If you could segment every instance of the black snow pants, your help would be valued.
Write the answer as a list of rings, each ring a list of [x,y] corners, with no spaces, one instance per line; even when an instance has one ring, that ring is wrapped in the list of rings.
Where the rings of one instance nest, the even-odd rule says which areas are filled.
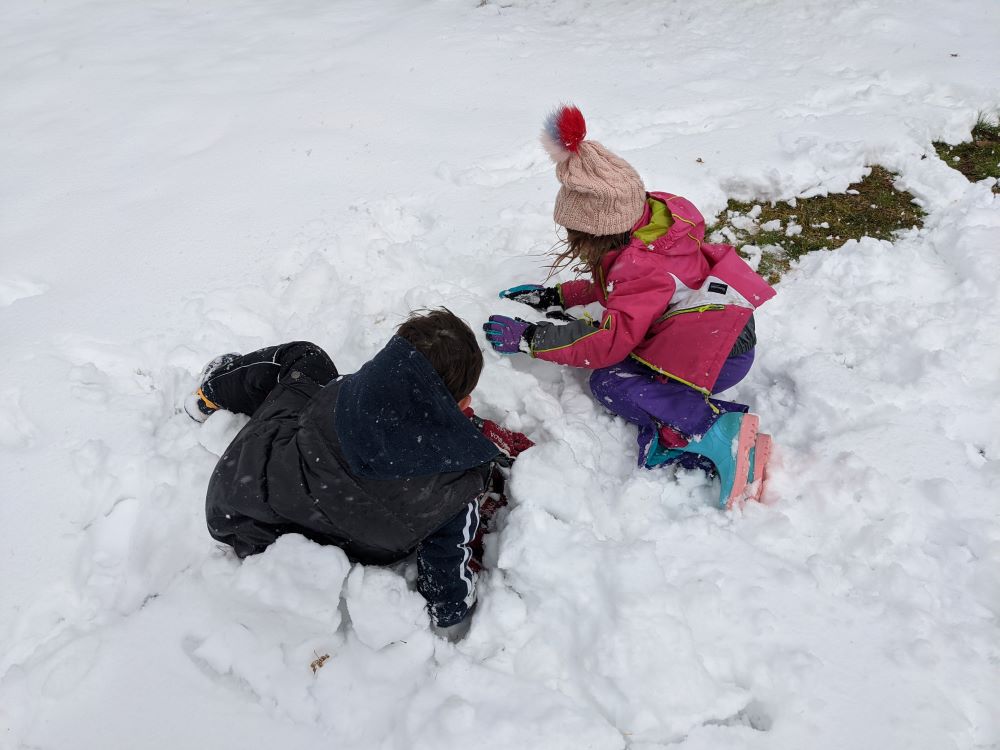
[[[324,386],[338,376],[337,368],[324,350],[310,342],[297,341],[265,348],[244,355],[235,355],[207,375],[201,386],[203,394],[217,406],[228,411],[252,416],[264,403],[273,390],[280,385],[293,388],[297,386]]]

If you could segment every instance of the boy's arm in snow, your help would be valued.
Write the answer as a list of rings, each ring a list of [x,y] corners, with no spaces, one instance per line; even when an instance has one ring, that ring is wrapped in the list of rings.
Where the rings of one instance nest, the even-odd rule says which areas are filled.
[[[658,267],[655,259],[631,253],[622,257],[611,270],[608,283],[609,293],[605,306],[605,313],[597,326],[588,321],[577,321],[563,326],[544,321],[536,323],[530,344],[532,356],[557,363],[592,369],[606,367],[620,362],[642,341],[652,324],[667,309],[676,287],[673,277]]]
[[[506,429],[494,421],[481,418],[475,414],[471,407],[467,407],[463,412],[482,433],[486,437],[494,443],[500,450],[502,455],[497,458],[496,462],[506,467],[511,466],[513,462],[521,453],[534,445],[533,441],[522,433]]]
[[[473,556],[472,543],[476,536],[480,523],[478,498],[474,498],[460,513],[422,541],[417,550],[418,577],[417,588],[428,604],[428,610],[434,623],[440,627],[448,627],[463,621],[475,604],[477,574],[474,567],[478,565]]]

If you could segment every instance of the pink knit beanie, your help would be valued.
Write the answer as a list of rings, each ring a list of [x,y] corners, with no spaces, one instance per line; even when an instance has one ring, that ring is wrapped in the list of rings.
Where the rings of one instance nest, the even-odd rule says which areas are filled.
[[[599,236],[617,234],[630,230],[643,213],[646,199],[644,184],[636,171],[625,161],[594,141],[585,140],[586,125],[580,110],[573,106],[562,106],[547,118],[542,135],[542,144],[556,163],[556,173],[561,186],[555,202],[554,219],[561,226]]]

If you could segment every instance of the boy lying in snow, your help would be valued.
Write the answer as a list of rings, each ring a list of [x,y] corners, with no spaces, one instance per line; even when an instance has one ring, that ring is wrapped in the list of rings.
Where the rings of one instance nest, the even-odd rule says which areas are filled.
[[[447,627],[462,621],[474,605],[484,525],[502,504],[502,478],[495,465],[508,463],[532,443],[524,436],[472,415],[469,405],[484,362],[471,329],[450,311],[443,309],[410,316],[384,348],[355,374],[340,376],[330,357],[314,343],[294,342],[243,355],[225,354],[210,362],[184,408],[198,422],[220,409],[252,416],[217,463],[208,488],[206,510],[209,531],[214,538],[232,546],[241,558],[263,551],[283,533],[299,533],[319,543],[340,546],[353,560],[366,564],[390,564],[417,552],[418,587],[437,626]]]

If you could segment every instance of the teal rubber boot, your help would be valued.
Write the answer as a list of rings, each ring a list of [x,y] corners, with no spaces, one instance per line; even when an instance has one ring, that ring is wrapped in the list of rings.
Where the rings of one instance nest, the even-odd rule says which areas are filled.
[[[729,509],[741,499],[751,477],[751,453],[754,449],[760,420],[756,415],[736,412],[722,414],[702,437],[691,440],[688,445],[680,448],[664,449],[657,445],[651,446],[646,461],[646,467],[653,467],[678,458],[684,453],[696,453],[712,461],[718,472],[721,484],[720,489],[719,508]]]
[[[755,445],[760,420],[756,415],[730,412],[720,416],[708,431],[698,440],[693,440],[681,450],[700,454],[712,461],[716,467],[720,478],[720,490],[719,507],[728,509],[741,499],[750,476],[750,454]]]
[[[646,457],[644,463],[645,468],[651,469],[676,459],[683,455],[683,451],[673,448],[665,448],[659,444],[659,439],[658,435],[654,433],[647,451]]]

